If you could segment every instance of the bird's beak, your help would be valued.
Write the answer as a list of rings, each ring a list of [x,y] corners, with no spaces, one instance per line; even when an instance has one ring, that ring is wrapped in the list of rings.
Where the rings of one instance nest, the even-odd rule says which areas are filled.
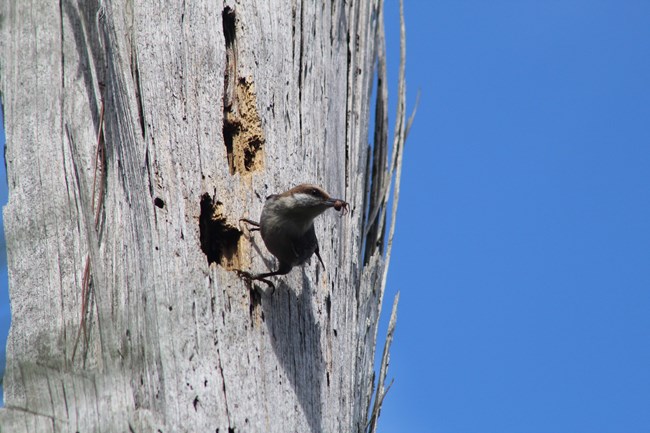
[[[330,198],[325,201],[325,203],[330,207],[332,207],[336,205],[336,204],[341,202],[342,200],[334,198]]]

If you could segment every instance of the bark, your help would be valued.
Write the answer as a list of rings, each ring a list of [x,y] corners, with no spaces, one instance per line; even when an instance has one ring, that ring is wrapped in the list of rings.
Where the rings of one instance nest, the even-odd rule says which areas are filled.
[[[10,195],[4,212],[12,311],[4,384],[6,408],[0,410],[0,430],[14,432],[87,431],[365,432],[373,389],[373,365],[378,320],[385,282],[385,257],[380,246],[363,259],[365,243],[383,244],[383,228],[366,237],[373,176],[367,161],[385,161],[385,154],[370,156],[368,142],[371,91],[381,4],[376,0],[347,2],[225,1],[156,2],[149,0],[20,0],[1,3],[0,70],[7,142],[6,159]],[[240,230],[238,218],[258,219],[265,197],[303,182],[315,183],[351,203],[348,217],[330,211],[315,222],[325,269],[316,260],[277,279],[273,294],[241,281],[234,269],[264,271],[275,266],[259,237]],[[387,200],[374,193],[372,209],[384,208]]]

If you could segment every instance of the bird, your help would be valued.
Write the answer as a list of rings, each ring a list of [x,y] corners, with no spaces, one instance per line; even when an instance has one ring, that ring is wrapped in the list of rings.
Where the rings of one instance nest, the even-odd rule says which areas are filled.
[[[276,257],[279,263],[277,270],[265,273],[255,274],[237,269],[240,276],[247,279],[261,281],[274,288],[273,284],[267,277],[288,274],[292,268],[303,264],[315,254],[320,262],[324,266],[320,253],[314,226],[314,219],[330,208],[347,213],[350,205],[342,199],[332,198],[321,187],[310,184],[300,184],[280,194],[274,194],[267,197],[263,207],[259,222],[244,218],[239,220],[254,227],[249,231],[259,231],[266,247],[271,254]]]

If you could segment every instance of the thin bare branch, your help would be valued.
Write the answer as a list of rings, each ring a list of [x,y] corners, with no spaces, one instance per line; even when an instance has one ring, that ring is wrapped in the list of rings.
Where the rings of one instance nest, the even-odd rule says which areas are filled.
[[[400,0],[400,60],[398,90],[398,100],[391,166],[384,192],[384,198],[379,219],[380,231],[383,232],[383,223],[390,192],[390,187],[394,173],[393,195],[391,219],[387,242],[381,286],[382,296],[385,289],[387,276],[396,224],[396,218],[399,201],[404,146],[406,137],[414,119],[415,108],[407,124],[406,117],[406,92],[405,73],[406,51],[406,39],[403,0]],[[383,401],[390,386],[386,390],[384,387],[389,361],[390,348],[393,338],[396,322],[399,297],[399,291],[394,301],[381,363],[377,387],[375,393],[373,410],[369,419],[367,432],[375,433]]]
[[[375,112],[375,126],[372,153],[372,165],[371,176],[367,176],[370,184],[366,196],[370,200],[367,208],[369,212],[363,231],[365,240],[364,263],[367,264],[374,253],[383,250],[383,239],[385,234],[383,228],[385,221],[376,221],[377,211],[385,204],[385,185],[390,176],[387,167],[388,145],[388,98],[385,37],[383,10],[383,0],[378,3],[379,12],[376,36],[376,51],[377,63],[376,67],[377,81]]]
[[[400,294],[399,291],[396,295],[394,300],[385,343],[382,358],[380,370],[374,404],[371,416],[368,423],[368,433],[375,433],[377,425],[377,421],[379,417],[383,400],[393,383],[393,380],[385,390],[384,385],[390,359],[390,351],[395,329],[397,317],[397,308]]]
[[[418,92],[416,96],[416,101],[414,107],[410,116],[408,120],[405,132],[405,138],[404,136],[405,142],[408,137],[413,122],[419,105],[420,97],[420,92],[418,89]]]
[[[384,268],[381,287],[385,287],[396,223],[396,217],[399,201],[403,155],[403,149],[406,136],[406,132],[404,127],[405,121],[406,90],[405,75],[406,49],[406,40],[405,25],[403,9],[403,0],[400,0],[400,69],[399,67],[398,102],[396,125],[394,135],[393,151],[396,156],[395,169],[395,178],[393,190],[393,196],[391,222],[387,243]],[[381,211],[385,213],[385,206]],[[388,198],[386,198],[386,203],[388,202]]]

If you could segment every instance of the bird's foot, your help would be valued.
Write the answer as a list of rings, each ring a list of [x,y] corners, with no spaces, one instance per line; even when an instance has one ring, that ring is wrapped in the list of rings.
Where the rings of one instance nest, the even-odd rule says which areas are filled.
[[[251,283],[254,281],[260,281],[266,284],[271,288],[271,294],[273,294],[275,290],[275,285],[269,280],[259,275],[252,274],[249,272],[237,269],[235,271],[239,277],[246,280]]]
[[[248,224],[247,229],[250,232],[258,231],[260,230],[259,223],[255,221],[245,218],[240,218],[239,221],[239,225],[241,230],[241,224],[242,222]],[[251,227],[248,226],[253,226]]]

